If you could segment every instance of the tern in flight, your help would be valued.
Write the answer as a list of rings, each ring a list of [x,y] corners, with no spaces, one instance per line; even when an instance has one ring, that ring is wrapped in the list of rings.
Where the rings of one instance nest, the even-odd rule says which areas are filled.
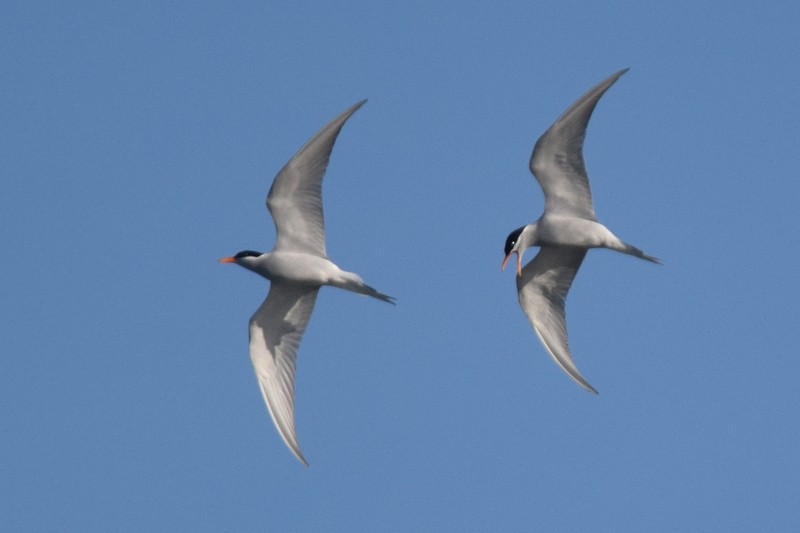
[[[572,104],[536,142],[530,161],[530,169],[543,190],[545,198],[545,211],[537,221],[517,229],[510,233],[506,240],[501,270],[505,268],[512,254],[516,254],[517,277],[516,281],[519,303],[544,346],[561,369],[588,391],[598,393],[582,376],[575,365],[569,349],[565,317],[565,303],[568,291],[589,248],[608,248],[659,264],[661,261],[622,241],[597,220],[594,209],[582,149],[588,123],[595,106],[602,96],[628,69],[624,69],[605,79]],[[524,252],[533,245],[541,248],[535,258],[522,269],[521,264]]]
[[[342,270],[327,257],[325,243],[321,185],[336,138],[347,119],[364,104],[364,100],[346,110],[318,131],[277,174],[266,198],[266,205],[274,220],[277,235],[274,250],[264,253],[247,250],[219,260],[224,263],[235,263],[270,280],[270,289],[265,300],[252,316],[249,323],[249,353],[263,397],[275,425],[284,442],[298,459],[308,467],[296,437],[294,417],[294,397],[297,351],[312,312],[320,287],[327,284],[394,304],[395,299],[380,292],[366,284],[357,274]]]

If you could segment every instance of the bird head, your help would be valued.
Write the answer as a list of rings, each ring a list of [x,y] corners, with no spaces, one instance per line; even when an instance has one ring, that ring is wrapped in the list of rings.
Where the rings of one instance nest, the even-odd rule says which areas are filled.
[[[249,269],[251,269],[254,265],[255,260],[264,253],[248,250],[239,252],[233,256],[221,258],[218,262],[225,263],[234,263]]]
[[[524,252],[526,247],[522,246],[521,236],[526,227],[525,225],[511,232],[508,236],[506,240],[504,249],[505,257],[501,265],[501,271],[503,271],[512,254],[517,254],[517,275],[521,276],[522,267],[521,266],[522,255]]]

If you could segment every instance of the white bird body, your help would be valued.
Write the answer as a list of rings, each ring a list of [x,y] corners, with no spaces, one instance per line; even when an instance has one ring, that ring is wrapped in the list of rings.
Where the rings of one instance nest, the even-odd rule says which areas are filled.
[[[545,194],[545,210],[539,220],[511,232],[506,241],[503,269],[513,253],[517,254],[517,286],[519,303],[551,357],[568,375],[590,392],[597,392],[582,376],[574,363],[569,349],[566,325],[565,304],[568,291],[589,248],[607,248],[657,263],[661,261],[624,242],[598,221],[596,217],[582,151],[587,126],[592,113],[599,99],[617,79],[625,73],[627,68],[614,74],[591,89],[568,108],[550,128],[537,140],[530,160],[530,168]],[[523,253],[533,246],[541,247],[539,253],[523,269],[521,265]]]
[[[280,283],[284,282],[317,286],[328,285],[340,287],[348,281],[352,281],[354,277],[359,279],[357,275],[342,270],[329,259],[301,252],[275,250],[241,262],[242,266],[266,278],[271,281]]]
[[[243,251],[219,261],[229,263],[235,263],[270,280],[270,289],[266,299],[249,320],[249,352],[264,400],[281,438],[299,460],[307,466],[296,436],[294,417],[294,396],[297,350],[310,318],[319,289],[323,285],[333,286],[393,303],[394,299],[365,284],[359,275],[342,270],[328,259],[325,248],[321,185],[336,138],[347,119],[363,104],[365,100],[349,108],[317,132],[280,171],[275,178],[268,194],[266,203],[275,223],[277,236],[275,248],[267,253]]]
[[[574,217],[555,214],[544,214],[537,222],[527,225],[519,238],[531,243],[527,246],[553,245],[562,246],[573,246],[585,248],[594,248],[605,247],[615,249],[624,247],[622,241],[603,225],[595,221]]]

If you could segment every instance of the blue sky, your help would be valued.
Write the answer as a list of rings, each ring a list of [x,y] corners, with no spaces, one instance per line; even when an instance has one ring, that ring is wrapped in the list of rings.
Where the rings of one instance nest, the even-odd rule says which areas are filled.
[[[790,2],[762,4],[747,2],[410,2],[395,3],[213,2],[5,2],[0,9],[0,169],[4,178],[0,203],[0,328],[0,530],[11,531],[364,531],[398,530],[795,531],[800,527],[798,353],[798,183],[800,7]],[[333,260],[399,300],[396,307],[333,289],[323,288],[298,358],[297,433],[311,468],[303,468],[282,445],[263,404],[247,353],[247,320],[266,294],[267,282],[215,260],[243,249],[269,250],[275,235],[263,201],[275,173],[320,126],[363,97],[370,101],[344,126],[324,183],[328,251]],[[584,392],[551,362],[518,306],[512,272],[499,273],[506,234],[538,217],[544,202],[526,165],[535,139],[586,89],[625,66],[632,68],[601,100],[589,127],[585,151],[598,217],[621,238],[666,261],[661,267],[603,250],[589,252],[570,294],[567,307],[573,357],[600,396]]]

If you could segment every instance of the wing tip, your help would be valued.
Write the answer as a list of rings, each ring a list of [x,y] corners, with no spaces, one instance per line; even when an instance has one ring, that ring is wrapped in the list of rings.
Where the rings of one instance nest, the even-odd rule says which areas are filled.
[[[273,399],[269,393],[262,380],[260,375],[256,371],[256,377],[261,390],[263,399],[272,420],[273,424],[282,440],[286,446],[299,461],[306,467],[310,466],[301,450],[296,434],[294,423],[294,413],[293,404],[290,409],[290,413],[288,418],[279,415],[280,411],[276,411],[273,405]]]
[[[308,462],[299,448],[296,449],[292,447],[290,447],[291,450],[295,456],[306,468],[310,467],[309,463]]]
[[[599,393],[580,373],[577,368],[574,364],[574,362],[570,361],[572,364],[572,368],[567,368],[566,366],[562,365],[560,361],[557,361],[562,369],[566,373],[578,384],[587,391],[596,395],[599,395]]]
[[[599,391],[598,391],[587,382],[585,384],[581,384],[587,391],[594,394],[595,395],[599,395]]]
[[[568,370],[562,366],[562,368],[569,376],[571,378],[584,389],[589,392],[595,395],[599,395],[599,392],[575,369],[575,373]]]
[[[285,444],[296,458],[306,467],[310,466],[303,453],[302,452],[293,427],[285,427],[276,422],[275,424],[278,432]]]
[[[566,355],[559,350],[558,356],[557,354],[536,326],[534,326],[534,330],[548,353],[560,369],[579,385],[587,391],[599,396],[599,392],[583,377],[572,359],[568,349],[565,345]]]

